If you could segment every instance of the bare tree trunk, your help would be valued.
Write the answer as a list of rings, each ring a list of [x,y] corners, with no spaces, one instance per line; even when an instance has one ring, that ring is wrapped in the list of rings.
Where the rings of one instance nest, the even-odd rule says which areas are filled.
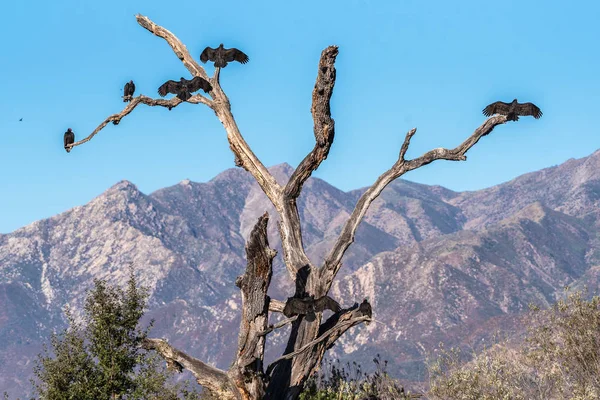
[[[309,314],[299,312],[276,324],[268,326],[269,312],[283,313],[291,299],[314,306],[314,300],[327,295],[340,268],[343,256],[353,241],[358,227],[370,205],[390,183],[405,173],[437,160],[465,161],[468,150],[497,126],[507,121],[506,116],[495,116],[488,119],[469,137],[455,149],[436,148],[412,160],[404,159],[411,139],[416,134],[416,128],[408,132],[400,149],[398,160],[362,195],[332,249],[320,267],[312,265],[303,247],[300,219],[296,201],[301,192],[303,184],[327,157],[335,136],[335,124],[330,111],[330,103],[336,78],[335,62],[338,52],[337,46],[328,46],[321,54],[315,86],[313,90],[311,111],[314,124],[315,146],[296,169],[285,186],[281,187],[252,151],[242,136],[231,111],[231,105],[220,84],[220,68],[216,68],[211,79],[174,34],[139,14],[136,19],[141,26],[165,40],[192,75],[208,79],[213,87],[209,98],[199,95],[192,96],[187,102],[205,105],[212,109],[224,126],[236,165],[243,168],[251,174],[274,206],[279,218],[279,229],[286,268],[296,285],[295,293],[287,302],[269,298],[267,294],[272,274],[272,261],[277,252],[269,248],[267,237],[268,214],[261,216],[251,232],[246,245],[247,265],[246,272],[235,281],[242,294],[242,313],[236,358],[228,371],[219,370],[171,346],[163,339],[146,339],[144,348],[156,350],[167,361],[167,365],[180,371],[184,368],[190,370],[200,384],[224,400],[297,399],[306,381],[319,367],[326,352],[350,328],[371,320],[371,307],[366,300],[359,306],[356,302],[349,308],[338,309],[324,322],[321,309]],[[116,125],[140,104],[173,108],[183,102],[176,98],[170,100],[154,99],[141,95],[134,98],[120,113],[109,116],[87,137],[67,147],[72,148],[87,142],[111,122]],[[284,354],[264,370],[265,335],[289,323],[292,329]]]

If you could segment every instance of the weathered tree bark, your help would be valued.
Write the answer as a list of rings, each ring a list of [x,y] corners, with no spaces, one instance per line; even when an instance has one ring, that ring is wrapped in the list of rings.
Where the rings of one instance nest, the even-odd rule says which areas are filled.
[[[269,312],[283,313],[286,302],[268,298],[267,293],[272,274],[272,261],[277,252],[269,248],[267,237],[268,216],[266,212],[258,221],[250,235],[246,246],[247,266],[245,273],[236,282],[242,293],[242,313],[236,358],[227,372],[208,365],[171,346],[162,339],[147,339],[143,347],[157,351],[166,360],[168,365],[176,370],[189,369],[201,385],[224,399],[276,399],[293,400],[297,398],[307,380],[319,367],[326,352],[350,328],[371,320],[371,307],[367,302],[337,311],[323,323],[322,311],[312,313],[307,321],[307,314],[296,315],[272,325],[268,325]],[[492,116],[460,145],[453,149],[436,148],[411,161],[405,158],[411,139],[416,132],[416,127],[407,133],[400,150],[398,160],[362,195],[332,249],[320,267],[312,265],[303,247],[301,225],[296,201],[305,182],[327,157],[334,139],[335,124],[330,111],[330,103],[336,78],[335,61],[338,54],[337,46],[329,46],[321,54],[315,86],[313,90],[311,111],[314,124],[315,146],[296,169],[285,186],[280,186],[254,153],[242,136],[231,111],[231,105],[220,84],[220,68],[216,68],[211,79],[174,34],[144,16],[138,15],[137,20],[142,27],[165,40],[192,75],[209,79],[214,89],[209,94],[211,98],[196,94],[187,102],[204,104],[212,109],[224,126],[229,144],[235,158],[235,165],[243,168],[251,174],[274,206],[279,218],[279,232],[282,244],[284,262],[291,279],[296,282],[295,298],[306,299],[309,295],[316,299],[327,295],[342,264],[342,258],[353,241],[358,227],[370,205],[390,183],[407,172],[441,159],[456,161],[466,160],[466,152],[498,125],[506,122],[506,116]],[[109,116],[87,137],[71,145],[71,149],[87,142],[111,122],[116,125],[138,105],[161,106],[171,109],[183,102],[176,98],[170,100],[154,99],[141,95],[134,98],[120,113]],[[284,354],[264,371],[264,354],[266,334],[291,323],[291,332]]]
[[[269,248],[267,234],[268,213],[265,213],[258,221],[251,233],[246,247],[247,261],[247,268],[245,274],[237,279],[236,285],[241,289],[242,297],[242,316],[239,335],[237,357],[230,371],[236,385],[244,400],[257,399],[263,399],[265,390],[263,368],[265,336],[263,332],[267,331],[269,304],[267,292],[272,277],[272,261],[276,254],[275,250]]]

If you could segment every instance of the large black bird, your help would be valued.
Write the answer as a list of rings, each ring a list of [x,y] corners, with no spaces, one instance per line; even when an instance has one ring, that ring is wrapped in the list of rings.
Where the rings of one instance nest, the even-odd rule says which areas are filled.
[[[123,101],[126,102],[131,101],[132,98],[135,91],[135,86],[134,82],[131,80],[125,84],[124,88],[124,92]]]
[[[67,128],[69,129],[64,133],[64,147],[68,154],[70,152],[72,148],[67,146],[74,143],[75,141],[75,137],[74,133],[71,128]]]
[[[181,77],[180,81],[169,80],[159,87],[158,92],[160,96],[164,97],[168,93],[176,94],[179,99],[186,101],[193,96],[190,94],[202,88],[207,93],[212,90],[212,85],[206,80],[200,77],[195,77],[191,80],[186,80],[185,78]]]
[[[365,298],[361,304],[359,306],[359,310],[362,312],[363,316],[367,316],[370,318],[372,318],[372,308],[367,299]]]
[[[335,300],[328,296],[324,296],[315,300],[313,295],[302,298],[292,297],[288,299],[284,308],[283,313],[285,316],[289,318],[295,315],[306,315],[306,320],[309,322],[315,321],[316,317],[315,312],[322,312],[327,309],[336,312],[341,311],[341,306]]]
[[[532,103],[518,103],[516,98],[510,103],[506,103],[498,101],[489,105],[482,110],[483,114],[488,117],[495,114],[507,115],[507,121],[518,121],[520,116],[532,116],[536,119],[539,119],[542,115],[542,110]]]
[[[247,55],[241,51],[235,48],[227,49],[224,48],[222,42],[218,48],[214,49],[210,47],[206,47],[203,51],[200,56],[200,60],[204,63],[210,60],[214,62],[215,67],[223,68],[229,63],[227,62],[237,61],[243,64],[247,63],[249,59]]]

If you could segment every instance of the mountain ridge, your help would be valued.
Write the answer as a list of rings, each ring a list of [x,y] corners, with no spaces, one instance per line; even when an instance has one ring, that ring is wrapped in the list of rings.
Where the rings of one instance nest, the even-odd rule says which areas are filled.
[[[547,306],[559,296],[563,285],[600,281],[600,230],[598,214],[600,199],[600,150],[589,156],[530,173],[499,185],[477,191],[460,192],[398,179],[375,200],[360,227],[330,294],[346,307],[368,296],[378,323],[353,328],[331,351],[332,356],[361,361],[368,367],[375,351],[385,351],[400,378],[415,381],[423,378],[424,355],[442,340],[450,344],[470,345],[489,335],[482,328],[495,326],[502,320],[505,329],[518,329],[510,323],[534,301]],[[32,360],[51,332],[64,326],[63,306],[68,305],[80,313],[83,297],[95,278],[103,278],[114,284],[123,284],[127,276],[127,266],[133,263],[140,283],[150,288],[150,303],[146,318],[156,318],[153,335],[168,338],[171,343],[219,367],[226,368],[235,350],[240,299],[235,280],[245,269],[245,239],[258,217],[266,211],[272,216],[268,227],[270,246],[278,250],[269,295],[284,300],[294,290],[282,263],[274,209],[248,172],[231,168],[200,184],[187,179],[145,195],[131,181],[121,180],[90,202],[0,236],[0,339],[0,391],[8,390],[22,396],[27,386],[21,378],[31,372]],[[321,264],[365,188],[344,192],[318,178],[309,178],[298,201],[306,252],[313,263]],[[276,357],[284,345],[286,328],[268,335],[267,360]],[[285,162],[268,168],[281,185],[294,171]]]

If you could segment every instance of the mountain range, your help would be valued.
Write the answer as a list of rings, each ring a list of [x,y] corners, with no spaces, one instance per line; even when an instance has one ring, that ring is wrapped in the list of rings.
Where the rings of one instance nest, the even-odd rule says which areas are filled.
[[[367,297],[373,306],[375,322],[351,329],[329,353],[342,361],[355,360],[367,366],[377,352],[390,362],[389,372],[416,386],[426,378],[424,363],[440,344],[475,346],[489,339],[495,330],[517,331],[523,327],[514,321],[533,303],[546,307],[562,295],[564,285],[597,289],[600,277],[600,150],[586,157],[520,176],[514,180],[482,190],[462,192],[397,179],[376,199],[358,230],[355,243],[350,247],[330,295],[346,307]],[[187,180],[147,195],[129,181],[119,182],[88,203],[0,236],[0,392],[7,391],[13,396],[24,396],[28,390],[33,362],[51,333],[65,327],[64,306],[70,306],[78,316],[86,293],[97,277],[122,286],[132,262],[140,283],[150,288],[149,309],[144,320],[155,319],[152,336],[167,338],[171,344],[218,367],[227,368],[232,359],[238,332],[240,297],[234,279],[245,271],[245,241],[257,218],[266,211],[270,212],[269,233],[270,246],[278,250],[269,295],[282,301],[293,294],[293,286],[282,263],[274,209],[247,171],[230,168],[204,184]],[[321,264],[365,188],[344,193],[319,178],[309,178],[298,201],[306,251],[313,263]],[[280,355],[287,336],[286,328],[269,334],[266,355],[268,360]],[[286,163],[269,168],[278,181],[283,184],[294,170]]]

